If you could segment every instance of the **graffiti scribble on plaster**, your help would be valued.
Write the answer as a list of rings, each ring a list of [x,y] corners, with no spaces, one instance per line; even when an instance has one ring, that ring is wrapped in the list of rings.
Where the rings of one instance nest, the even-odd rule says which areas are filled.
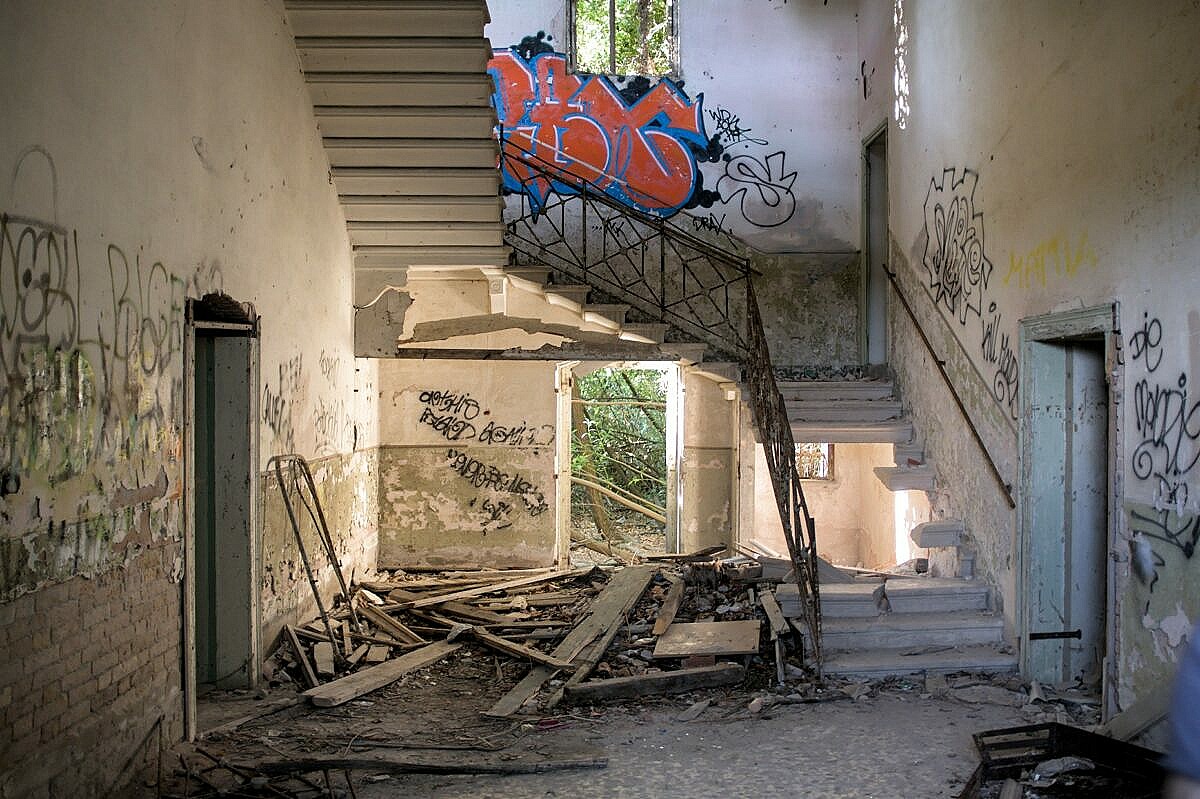
[[[739,198],[741,212],[747,221],[758,227],[776,227],[788,221],[795,213],[796,201],[792,188],[797,176],[796,172],[787,172],[784,151],[778,151],[761,160],[750,155],[725,156],[726,172],[717,183],[716,189],[726,203]]]
[[[510,48],[496,49],[487,67],[497,87],[494,97],[503,145],[511,145],[515,155],[526,152],[594,185],[613,198],[649,213],[668,217],[687,205],[697,184],[697,163],[691,147],[708,147],[702,115],[702,94],[691,100],[672,80],[664,78],[631,103],[607,76],[571,74],[565,54],[542,51],[529,60]],[[519,161],[507,160],[502,171],[503,186],[509,191],[528,194],[535,207],[543,205],[550,193],[569,194],[574,190],[558,181],[534,176]]]
[[[944,169],[941,183],[935,178],[931,179],[924,207],[927,239],[923,260],[936,303],[943,306],[965,324],[969,313],[981,316],[981,298],[988,285],[993,267],[984,250],[983,214],[975,210],[973,198],[979,174],[965,168],[956,181],[956,169]]]
[[[993,397],[1014,420],[1017,416],[1017,392],[1019,369],[1015,336],[1004,326],[1004,312],[995,301],[985,302],[993,267],[985,251],[983,214],[975,208],[974,196],[979,175],[971,169],[944,169],[939,183],[937,176],[931,179],[924,206],[925,232],[926,243],[922,261],[927,273],[926,287],[935,305],[943,309],[962,326],[969,329],[976,321],[979,326],[979,354],[991,370],[990,389]]]

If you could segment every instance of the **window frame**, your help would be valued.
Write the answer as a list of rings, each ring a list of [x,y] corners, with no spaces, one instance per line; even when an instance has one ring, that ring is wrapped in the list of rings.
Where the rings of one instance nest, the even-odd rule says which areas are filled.
[[[608,71],[600,72],[593,72],[580,68],[577,59],[577,18],[576,7],[581,0],[568,0],[567,5],[568,14],[567,27],[567,56],[568,66],[572,74],[601,74],[611,76],[629,76],[646,77],[652,80],[666,78],[677,81],[680,76],[679,19],[678,12],[679,0],[665,0],[667,9],[668,27],[669,68],[665,73],[644,75],[637,72],[622,72],[618,70],[616,60],[615,34],[616,28],[616,0],[607,0],[609,20],[609,44]]]
[[[796,447],[797,473],[802,481],[824,482],[823,483],[836,481],[835,464],[835,453],[834,444],[829,442],[797,442]],[[807,445],[823,447],[827,466],[825,476],[804,476],[801,471],[800,466],[801,457],[800,448]]]

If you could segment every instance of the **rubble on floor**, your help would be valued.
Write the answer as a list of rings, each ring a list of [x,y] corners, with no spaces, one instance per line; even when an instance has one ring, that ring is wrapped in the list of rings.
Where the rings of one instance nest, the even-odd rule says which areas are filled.
[[[527,774],[559,769],[605,769],[608,760],[595,748],[546,740],[540,735],[566,726],[593,723],[621,707],[644,709],[648,701],[667,708],[679,724],[707,724],[767,719],[787,706],[841,701],[864,707],[882,695],[962,704],[968,718],[979,705],[999,705],[1033,723],[1051,721],[1086,726],[1099,723],[1098,705],[1084,695],[1025,685],[1012,675],[965,674],[883,679],[821,679],[805,664],[805,637],[781,613],[775,593],[781,574],[765,577],[759,563],[707,553],[612,569],[398,572],[354,584],[322,618],[286,629],[263,671],[267,682],[257,709],[208,730],[200,744],[187,751],[160,788],[161,796],[355,796],[355,785],[422,774]]]

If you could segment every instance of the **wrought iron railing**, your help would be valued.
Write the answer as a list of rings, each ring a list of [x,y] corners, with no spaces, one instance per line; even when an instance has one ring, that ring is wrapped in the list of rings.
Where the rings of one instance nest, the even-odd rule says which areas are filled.
[[[666,219],[630,207],[561,164],[547,162],[501,134],[501,167],[520,204],[506,223],[505,240],[523,264],[539,264],[592,287],[691,338],[702,341],[740,361],[766,459],[784,535],[805,614],[813,663],[821,667],[820,608],[815,527],[804,496],[797,468],[795,444],[783,396],[777,384],[752,282],[754,274],[748,259],[710,243]]]

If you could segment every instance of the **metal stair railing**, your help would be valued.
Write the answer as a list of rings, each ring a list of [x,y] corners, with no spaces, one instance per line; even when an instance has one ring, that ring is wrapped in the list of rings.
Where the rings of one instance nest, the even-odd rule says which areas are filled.
[[[520,210],[505,226],[505,241],[526,264],[541,264],[589,286],[733,357],[742,364],[756,426],[763,444],[779,516],[797,584],[814,663],[821,667],[820,603],[815,524],[807,505],[797,469],[796,448],[783,396],[778,387],[752,282],[755,273],[746,257],[725,250],[654,214],[638,211],[561,164],[546,161],[500,133],[500,167],[519,184]]]

